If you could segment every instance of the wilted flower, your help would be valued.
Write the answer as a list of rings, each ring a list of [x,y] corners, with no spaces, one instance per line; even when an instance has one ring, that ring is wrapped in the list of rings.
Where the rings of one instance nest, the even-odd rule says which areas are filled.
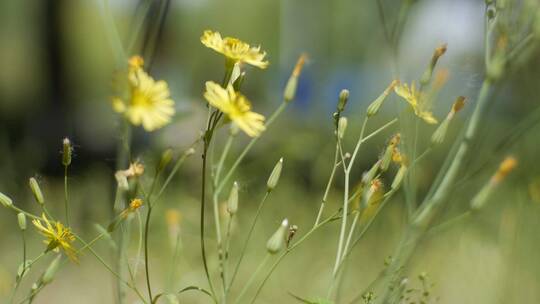
[[[261,51],[260,46],[256,47],[253,47],[246,43],[236,38],[228,37],[222,38],[220,33],[209,30],[206,30],[201,37],[201,41],[205,46],[214,50],[219,53],[223,54],[226,58],[234,63],[246,63],[257,67],[263,69],[268,66],[269,62],[264,60],[267,52]]]
[[[227,115],[229,119],[245,132],[248,136],[255,137],[265,130],[264,121],[265,119],[263,115],[251,111],[251,104],[247,98],[233,89],[230,85],[225,89],[215,82],[209,81],[206,84],[206,89],[204,96],[209,103],[211,105]]]

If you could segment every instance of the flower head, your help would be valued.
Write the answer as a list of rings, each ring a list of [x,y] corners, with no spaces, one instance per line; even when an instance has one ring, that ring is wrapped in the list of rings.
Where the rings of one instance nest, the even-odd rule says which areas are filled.
[[[153,131],[162,127],[169,123],[175,112],[174,106],[174,102],[170,97],[170,92],[167,83],[162,80],[156,81],[143,70],[142,65],[142,58],[135,56],[129,60],[129,68],[127,76],[128,80],[129,97],[125,99],[118,97],[114,97],[112,101],[114,110],[119,113],[123,113],[132,124],[137,126],[142,125],[146,131]]]
[[[205,46],[214,50],[219,53],[223,54],[226,58],[236,63],[246,63],[257,67],[263,69],[268,66],[269,62],[264,60],[267,52],[261,51],[260,46],[254,47],[236,38],[228,37],[222,38],[219,32],[215,32],[210,30],[206,30],[201,37],[201,41]]]
[[[422,119],[429,124],[437,124],[437,119],[433,115],[429,108],[430,106],[426,97],[424,93],[416,89],[416,85],[413,81],[410,87],[405,83],[395,86],[394,90],[397,94],[403,98],[410,104],[414,111],[416,115]]]
[[[248,99],[240,93],[234,91],[233,87],[230,85],[225,89],[215,82],[209,81],[206,84],[206,89],[204,96],[208,103],[227,115],[230,120],[234,123],[248,135],[252,137],[258,136],[261,132],[265,130],[264,121],[265,119],[263,115],[251,111],[251,105]]]
[[[61,250],[73,261],[77,261],[77,256],[75,250],[71,244],[75,239],[75,238],[70,229],[66,227],[59,222],[52,222],[48,220],[44,213],[41,219],[34,219],[32,222],[41,234],[46,237],[45,244],[47,244],[47,252],[52,250],[57,251]]]

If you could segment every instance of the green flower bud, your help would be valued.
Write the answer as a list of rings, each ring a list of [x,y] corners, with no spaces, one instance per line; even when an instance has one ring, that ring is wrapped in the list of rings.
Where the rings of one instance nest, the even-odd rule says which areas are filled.
[[[160,172],[166,168],[167,166],[171,161],[173,156],[173,152],[172,149],[169,148],[165,150],[162,155],[159,163],[157,168],[157,172]]]
[[[41,284],[46,285],[52,282],[59,268],[62,255],[57,255],[57,257],[50,263],[48,267],[45,271],[41,279]]]
[[[393,190],[397,190],[401,185],[402,182],[405,176],[407,171],[407,167],[405,165],[401,165],[401,166],[395,176],[393,181],[391,185],[391,189]]]
[[[235,181],[231,189],[227,203],[227,211],[232,215],[233,215],[237,212],[238,208],[238,191],[239,187],[237,182]]]
[[[368,106],[367,111],[367,117],[371,117],[377,114],[383,103],[387,97],[393,89],[399,83],[398,79],[391,82],[391,83],[380,96],[376,99]]]
[[[339,112],[343,112],[348,101],[350,93],[349,90],[345,89],[342,89],[339,95],[339,99],[337,107],[337,111]]]
[[[18,224],[21,230],[24,231],[26,230],[27,226],[26,218],[25,214],[21,212],[17,214]]]
[[[29,185],[36,201],[40,204],[44,204],[44,197],[37,181],[34,177],[33,177],[29,179]]]
[[[71,164],[72,157],[72,153],[73,149],[70,141],[67,137],[63,139],[63,143],[62,160],[62,164],[67,167],[68,166]]]
[[[284,102],[288,102],[292,101],[295,97],[297,89],[298,83],[298,79],[301,73],[304,64],[307,58],[306,54],[302,54],[297,61],[297,62],[291,75],[286,85],[284,92]]]
[[[375,177],[379,169],[381,164],[381,160],[378,160],[371,168],[371,169],[363,174],[362,178],[362,182],[366,185],[370,183]]]
[[[281,173],[283,165],[283,156],[277,163],[274,168],[269,177],[267,183],[267,191],[269,192],[273,190],[276,186],[279,180]]]
[[[280,226],[267,242],[266,247],[269,253],[271,254],[275,254],[282,250],[285,245],[285,239],[287,235],[289,227],[287,219],[284,219],[281,224]]]
[[[447,117],[438,127],[432,135],[431,140],[432,144],[440,144],[444,141],[448,128],[450,121],[451,120]]]
[[[0,202],[4,207],[8,208],[12,207],[13,203],[12,204],[12,199],[7,196],[4,194],[0,192]]]
[[[337,134],[339,139],[343,139],[347,126],[348,122],[346,117],[340,117],[338,124]]]

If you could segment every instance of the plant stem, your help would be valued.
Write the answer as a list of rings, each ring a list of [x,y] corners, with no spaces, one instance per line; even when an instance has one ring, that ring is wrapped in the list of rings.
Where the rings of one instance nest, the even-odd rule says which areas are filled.
[[[69,228],[70,224],[70,218],[69,213],[70,215],[69,208],[68,189],[68,165],[64,166],[64,190],[65,208],[66,224]]]
[[[149,227],[152,210],[152,205],[148,204],[149,206],[146,218],[145,228],[144,239],[144,248],[145,268],[145,272],[147,289],[149,298],[149,302],[152,302],[152,298],[153,299],[151,286],[149,268],[149,260],[148,243]]]
[[[258,208],[252,221],[246,239],[243,244],[243,246],[241,250],[238,262],[237,262],[227,289],[227,293],[229,291],[232,285],[233,284],[242,262],[248,246],[250,240],[254,230],[255,226],[260,215],[267,198],[271,192],[267,191],[266,191],[260,203],[259,204]]]
[[[240,303],[240,301],[245,295],[249,288],[253,283],[254,280],[267,263],[269,260],[271,256],[272,255],[268,253],[263,259],[260,263],[247,282],[244,286],[237,299],[234,303]]]

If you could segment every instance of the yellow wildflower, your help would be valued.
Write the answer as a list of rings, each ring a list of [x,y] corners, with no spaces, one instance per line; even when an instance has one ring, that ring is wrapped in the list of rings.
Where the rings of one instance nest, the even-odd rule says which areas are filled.
[[[251,111],[251,104],[247,98],[234,90],[232,86],[230,85],[225,89],[215,82],[209,81],[206,84],[206,90],[204,94],[205,99],[214,107],[227,114],[228,118],[247,134],[248,136],[255,137],[265,130],[264,121],[265,119],[263,115]]]
[[[254,47],[236,38],[228,37],[222,38],[219,32],[215,32],[210,30],[206,30],[201,37],[201,41],[205,46],[214,50],[217,52],[222,54],[228,59],[235,63],[246,63],[257,67],[263,69],[268,66],[269,62],[264,60],[267,52],[261,51],[260,46]]]
[[[142,125],[146,131],[153,131],[162,127],[169,123],[175,112],[174,106],[174,102],[170,97],[170,92],[167,83],[162,80],[156,81],[143,70],[142,65],[142,58],[134,55],[129,61],[128,81],[129,91],[129,98],[126,100],[120,97],[114,97],[112,101],[114,110],[119,113],[123,113],[132,124],[137,126]]]
[[[437,124],[437,119],[433,115],[429,108],[429,105],[423,92],[417,90],[414,82],[413,81],[410,88],[406,83],[399,85],[394,88],[395,92],[409,103],[413,109],[416,115],[422,119],[429,124]]]
[[[59,251],[60,249],[73,261],[77,261],[76,250],[72,247],[71,243],[75,240],[75,236],[71,233],[70,229],[66,227],[59,222],[55,222],[51,223],[43,213],[42,220],[36,219],[32,221],[33,224],[38,230],[42,235],[46,237],[45,244],[47,244],[47,251],[52,251],[50,250]]]

